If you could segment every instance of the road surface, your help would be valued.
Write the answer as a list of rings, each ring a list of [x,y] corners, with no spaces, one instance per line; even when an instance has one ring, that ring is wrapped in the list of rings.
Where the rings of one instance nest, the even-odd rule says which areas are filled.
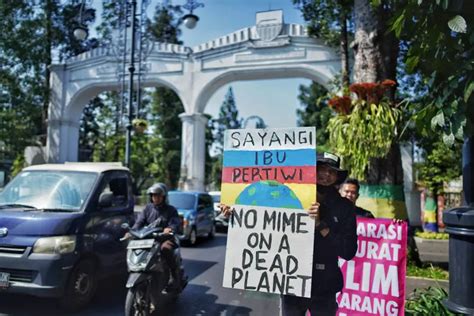
[[[213,240],[202,240],[193,248],[183,247],[182,252],[185,268],[190,280],[188,285],[177,301],[166,300],[166,308],[164,315],[188,316],[195,315],[222,315],[226,316],[235,315],[263,315],[274,316],[279,314],[279,296],[224,288],[221,286],[224,266],[225,250],[227,236],[219,233]],[[97,295],[89,307],[72,315],[83,316],[115,316],[124,315],[124,305],[126,293],[124,286],[125,277],[103,280],[99,286]],[[28,316],[37,315],[65,315],[66,313],[58,309],[54,299],[43,299],[27,296],[0,294],[0,315]]]

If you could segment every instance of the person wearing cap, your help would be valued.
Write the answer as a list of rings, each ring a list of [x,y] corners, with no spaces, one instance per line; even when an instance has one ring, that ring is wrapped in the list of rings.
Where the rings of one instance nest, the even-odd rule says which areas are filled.
[[[340,192],[341,196],[349,200],[354,204],[356,216],[368,218],[374,218],[373,214],[369,211],[358,206],[356,206],[356,202],[359,196],[360,185],[358,180],[354,178],[347,178],[340,187]]]
[[[175,207],[169,204],[168,205],[167,193],[168,191],[166,185],[162,183],[156,183],[147,190],[150,200],[142,212],[138,215],[137,220],[131,229],[139,229],[152,224],[157,227],[162,228],[164,233],[172,234],[173,233],[179,232],[181,223],[178,213]],[[183,288],[183,271],[181,265],[181,259],[180,254],[177,250],[179,246],[176,238],[172,238],[165,241],[161,244],[161,251],[164,258],[170,268],[172,282],[168,288],[168,290],[179,291]]]
[[[329,153],[317,154],[317,200],[308,210],[309,216],[315,220],[315,229],[313,254],[313,268],[311,298],[307,298],[283,295],[281,299],[281,315],[286,316],[305,316],[308,310],[315,316],[331,316],[336,315],[337,310],[336,293],[343,288],[343,276],[338,264],[338,257],[348,260],[353,258],[357,250],[356,219],[353,204],[348,200],[340,196],[336,186],[340,184],[347,178],[348,171],[340,169],[340,157]],[[225,216],[230,216],[233,211],[229,205],[220,204],[221,210]]]

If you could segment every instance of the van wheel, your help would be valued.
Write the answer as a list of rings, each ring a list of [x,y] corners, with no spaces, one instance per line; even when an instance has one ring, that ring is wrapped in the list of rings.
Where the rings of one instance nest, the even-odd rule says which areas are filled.
[[[196,245],[197,241],[197,234],[196,229],[197,228],[193,227],[190,233],[189,240],[188,242],[190,246],[192,246]]]
[[[216,232],[216,228],[215,224],[213,224],[211,230],[208,234],[208,238],[211,239],[213,239],[215,236]]]
[[[62,308],[73,311],[78,310],[86,306],[92,299],[95,293],[97,286],[96,266],[93,260],[87,259],[81,261],[75,266],[70,275],[65,288],[65,292],[59,303]]]

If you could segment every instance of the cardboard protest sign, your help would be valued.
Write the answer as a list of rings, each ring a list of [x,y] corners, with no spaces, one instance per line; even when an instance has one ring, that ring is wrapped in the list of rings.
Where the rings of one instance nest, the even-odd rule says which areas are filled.
[[[310,219],[305,210],[316,200],[316,155],[315,128],[306,128],[228,130],[225,135],[221,195],[222,203],[232,206],[235,210],[229,222],[229,227],[223,285],[224,287],[298,296],[309,297],[311,292],[311,284],[314,232],[314,221]]]
[[[338,315],[342,316],[349,315],[366,315],[393,316],[404,315],[407,241],[407,223],[395,224],[390,219],[379,219],[357,218],[358,249],[355,257],[351,261],[339,260],[339,264],[344,276],[344,287],[337,297],[339,306]]]

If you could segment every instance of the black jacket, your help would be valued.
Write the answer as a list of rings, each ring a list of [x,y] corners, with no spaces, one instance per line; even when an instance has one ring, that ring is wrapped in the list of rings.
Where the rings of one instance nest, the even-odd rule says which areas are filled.
[[[134,225],[132,229],[138,229],[155,222],[158,218],[162,218],[158,226],[162,228],[171,227],[174,232],[179,232],[181,223],[178,213],[175,207],[171,205],[163,203],[157,206],[151,203],[148,203],[142,212],[138,214],[137,220]]]
[[[355,210],[356,216],[358,216],[368,218],[375,218],[371,212],[367,210],[357,206],[355,206]]]
[[[338,265],[338,257],[348,260],[353,258],[357,250],[356,218],[355,213],[354,206],[349,200],[342,198],[336,189],[332,187],[328,187],[318,186],[318,201],[320,205],[321,226],[315,231],[313,266],[312,289],[312,297],[316,296],[333,295],[342,289],[343,285],[343,278],[342,273]],[[323,227],[328,227],[330,232],[324,238],[319,231]]]

